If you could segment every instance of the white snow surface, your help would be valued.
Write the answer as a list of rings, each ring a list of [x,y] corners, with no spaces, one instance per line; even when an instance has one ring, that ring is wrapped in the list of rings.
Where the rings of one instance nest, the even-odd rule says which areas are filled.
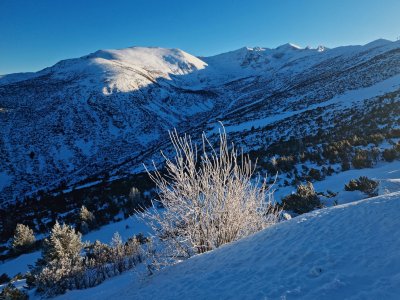
[[[335,199],[339,204],[343,204],[361,200],[367,197],[366,195],[358,191],[345,191],[344,186],[352,179],[356,179],[362,176],[366,176],[369,178],[379,182],[378,191],[379,195],[385,195],[400,191],[400,161],[395,161],[391,163],[381,162],[372,168],[358,169],[353,169],[328,176],[324,180],[312,182],[316,192],[325,192],[329,190],[337,194],[336,197],[326,200],[323,199],[326,205],[330,205]],[[279,201],[284,197],[296,191],[296,187],[292,186],[288,186],[286,187],[276,187],[274,194],[275,200]],[[309,168],[314,166],[308,165]],[[284,175],[281,179],[285,179]]]
[[[398,212],[400,208],[400,191],[390,194],[312,212],[279,224],[242,240],[222,247],[215,251],[200,255],[166,269],[150,277],[140,279],[135,272],[128,272],[118,277],[113,278],[94,288],[77,291],[70,291],[58,299],[248,299],[397,299],[400,292],[400,237]]]

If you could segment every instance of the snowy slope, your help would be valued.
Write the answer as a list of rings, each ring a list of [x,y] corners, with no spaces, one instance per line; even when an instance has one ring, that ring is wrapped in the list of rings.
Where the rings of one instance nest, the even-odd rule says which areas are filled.
[[[344,190],[344,186],[352,179],[362,176],[367,176],[372,179],[379,181],[379,195],[383,196],[400,191],[400,161],[389,163],[382,163],[374,168],[350,170],[329,176],[325,180],[315,182],[314,186],[317,192],[326,192],[328,189],[338,194],[336,197],[327,200],[323,199],[324,203],[328,206],[332,205],[333,200],[337,200],[338,204],[343,204],[365,199],[366,195],[358,191],[349,192]],[[136,234],[141,233],[148,236],[152,231],[139,218],[132,216],[130,218],[103,226],[99,229],[91,232],[83,236],[83,240],[93,242],[98,240],[104,243],[109,243],[114,233],[118,232],[124,240]],[[24,273],[29,270],[28,266],[33,265],[40,256],[40,251],[22,255],[14,259],[0,263],[0,274],[6,273],[10,276],[13,276],[20,272]],[[286,187],[275,187],[274,197],[278,202],[283,197],[288,195],[296,190],[296,187],[290,186]]]
[[[168,268],[149,278],[140,280],[135,274],[129,272],[114,278],[92,289],[68,292],[59,299],[169,299],[397,299],[400,292],[400,237],[398,212],[400,208],[400,191],[392,194],[330,208],[319,210],[297,217],[242,240]]]
[[[345,191],[344,187],[350,180],[358,178],[361,176],[365,176],[378,182],[379,182],[379,186],[378,195],[384,195],[400,191],[400,161],[396,161],[391,163],[380,163],[373,168],[361,169],[354,169],[334,174],[321,181],[317,181],[313,183],[314,187],[317,192],[325,192],[329,190],[337,194],[337,196],[329,199],[322,199],[329,206],[335,199],[339,204],[343,204],[356,201],[361,200],[367,197],[364,193],[357,191]],[[278,202],[284,197],[296,191],[296,187],[292,186],[285,187],[280,187],[275,190],[274,197]]]
[[[167,146],[167,131],[175,127],[180,131],[197,134],[205,129],[214,132],[217,121],[223,121],[228,130],[234,132],[231,138],[251,149],[265,147],[271,142],[292,136],[297,137],[315,133],[325,128],[313,123],[314,118],[321,117],[328,120],[347,109],[364,105],[363,101],[395,93],[398,102],[400,87],[400,42],[378,40],[363,46],[348,46],[331,49],[320,47],[315,49],[286,44],[276,48],[244,48],[210,57],[196,57],[178,49],[135,47],[117,50],[103,50],[78,58],[62,61],[37,73],[4,75],[0,80],[0,203],[44,191],[48,192],[80,184],[89,178],[95,181],[142,171],[142,163],[158,158],[154,155]],[[253,127],[262,130],[268,128],[269,140],[247,133]],[[327,121],[326,127],[333,124]]]
[[[129,48],[116,50],[100,50],[86,56],[74,59],[63,60],[53,66],[36,73],[19,73],[0,76],[0,85],[4,85],[18,82],[47,75],[51,75],[60,80],[71,79],[80,74],[96,77],[94,82],[89,80],[88,84],[92,84],[95,89],[98,79],[106,79],[109,87],[113,85],[120,91],[128,91],[132,89],[136,89],[141,87],[132,85],[136,78],[141,77],[144,83],[147,78],[148,83],[159,78],[164,78],[171,79],[170,75],[185,75],[197,70],[205,69],[206,64],[198,58],[178,49],[169,49],[153,47],[133,47]],[[128,75],[133,76],[130,80],[125,80]]]
[[[32,192],[45,185],[50,188],[58,186],[63,182],[83,179],[89,175],[104,171],[107,167],[115,165],[147,151],[154,152],[151,148],[160,143],[160,137],[166,136],[168,130],[184,122],[189,126],[191,121],[187,119],[215,107],[212,99],[207,99],[196,91],[186,90],[182,86],[190,84],[180,78],[190,73],[204,68],[206,64],[197,58],[180,50],[174,49],[146,48],[135,47],[120,50],[104,50],[79,58],[62,61],[51,67],[34,74],[0,78],[0,141],[1,155],[0,188],[6,188],[5,192],[16,196]],[[13,187],[11,182],[18,182],[19,187]]]

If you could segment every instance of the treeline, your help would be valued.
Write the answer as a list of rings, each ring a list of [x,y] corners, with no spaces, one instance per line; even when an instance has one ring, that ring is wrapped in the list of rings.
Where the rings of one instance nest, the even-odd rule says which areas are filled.
[[[259,157],[258,165],[260,170],[266,170],[269,174],[283,173],[287,173],[288,178],[293,180],[287,184],[295,185],[305,181],[323,180],[327,176],[331,175],[336,171],[331,166],[336,164],[340,165],[340,171],[345,171],[351,168],[359,169],[372,167],[380,160],[391,162],[400,158],[400,142],[395,143],[385,139],[384,135],[372,135],[366,138],[361,138],[357,136],[348,139],[327,143],[321,145],[305,147],[302,140],[290,140],[281,143],[280,147],[276,147],[272,157],[270,147],[266,150],[250,151],[250,157]],[[386,140],[392,145],[384,149],[377,147]],[[303,149],[296,154],[287,154],[289,149],[295,149]],[[307,162],[316,164],[320,168],[315,168],[307,166]],[[400,137],[400,130],[397,137]],[[290,151],[289,153],[297,153]]]
[[[342,171],[351,168],[364,168],[373,166],[378,160],[392,161],[400,157],[400,145],[397,141],[400,137],[400,109],[398,92],[394,92],[369,100],[364,101],[363,105],[353,107],[340,112],[332,113],[317,109],[308,111],[302,114],[300,118],[290,120],[279,125],[282,131],[297,132],[292,128],[303,128],[300,134],[290,136],[286,135],[270,140],[270,131],[275,132],[277,128],[271,125],[257,130],[258,149],[249,151],[251,158],[258,158],[260,169],[264,169],[273,174],[277,171],[281,173],[292,173],[290,178],[296,177],[302,181],[309,180],[319,180],[333,171],[329,169],[330,165],[339,164]],[[319,170],[309,170],[306,166],[302,166],[301,174],[296,174],[295,165],[307,163],[307,161],[320,166]],[[388,147],[382,147],[383,143],[392,144]],[[298,184],[297,180],[289,184]],[[305,123],[309,127],[304,127]]]

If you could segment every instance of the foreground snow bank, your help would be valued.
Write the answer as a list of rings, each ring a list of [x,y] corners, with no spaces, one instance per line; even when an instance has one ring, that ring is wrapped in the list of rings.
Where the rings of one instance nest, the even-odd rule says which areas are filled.
[[[131,274],[125,274],[94,288],[82,291],[73,291],[60,297],[66,299],[105,299],[111,297],[115,299],[289,299],[297,298],[306,299],[397,299],[400,294],[400,191],[392,194],[312,212],[282,223],[242,240],[168,268],[152,277],[141,280]]]

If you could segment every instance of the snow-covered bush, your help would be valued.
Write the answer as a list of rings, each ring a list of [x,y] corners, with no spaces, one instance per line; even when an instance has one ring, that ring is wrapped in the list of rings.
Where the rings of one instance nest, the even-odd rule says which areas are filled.
[[[68,289],[81,289],[91,287],[96,285],[107,279],[133,267],[142,261],[143,257],[143,252],[142,245],[148,241],[141,236],[130,238],[124,244],[118,233],[115,234],[110,245],[104,244],[98,241],[92,244],[83,244],[81,240],[81,234],[76,232],[72,227],[56,223],[53,228],[49,238],[45,240],[41,259],[36,263],[36,267],[28,277],[27,281],[32,285],[36,286],[38,292],[45,296],[50,297],[63,293]]]
[[[47,263],[46,265],[37,276],[35,283],[38,292],[39,292],[46,296],[51,297],[60,294],[64,293],[68,289],[74,289],[82,287],[82,282],[83,266],[81,262],[75,262],[71,259],[66,257],[59,260],[53,260]]]
[[[97,224],[96,225],[96,220],[94,214],[88,210],[85,206],[82,206],[80,210],[78,223],[80,228],[80,231],[84,234],[95,228]]]
[[[323,205],[319,197],[315,191],[312,183],[308,181],[306,185],[298,185],[296,193],[287,196],[282,199],[281,204],[284,209],[288,211],[293,211],[294,213],[301,214],[309,212],[317,208],[322,208]]]
[[[202,138],[202,147],[200,152],[197,147],[187,135],[180,137],[175,130],[169,134],[175,150],[175,159],[170,159],[165,156],[166,164],[166,175],[162,174],[158,171],[149,174],[157,186],[159,199],[153,203],[155,209],[159,201],[164,209],[160,211],[156,209],[144,213],[144,218],[156,232],[156,236],[164,245],[165,252],[161,255],[173,261],[189,257],[193,255],[215,249],[222,245],[239,239],[276,223],[278,218],[278,211],[270,200],[272,195],[265,179],[261,184],[259,180],[251,182],[255,167],[251,162],[249,158],[243,155],[239,156],[233,144],[229,150],[225,131],[220,132],[219,147],[215,149],[203,133]]]
[[[81,254],[83,248],[83,244],[81,240],[81,234],[76,232],[73,228],[65,224],[61,225],[56,221],[49,238],[45,239],[42,251],[42,258],[39,262],[39,269],[36,277],[35,278],[35,284],[39,292],[41,292],[47,296],[53,296],[62,293],[67,289],[76,287],[79,284],[78,279],[83,270],[83,258]]]
[[[122,209],[126,218],[128,216],[133,214],[140,207],[145,207],[146,205],[145,200],[138,188],[134,187],[131,187],[129,191],[128,197],[126,197],[125,201],[122,206]]]
[[[81,281],[79,288],[86,288],[94,286],[109,278],[119,274],[134,267],[144,259],[143,243],[147,243],[143,240],[135,236],[129,239],[124,244],[118,232],[114,235],[110,245],[104,244],[98,241],[94,243],[87,245],[85,249],[86,253],[84,264],[85,270],[80,277]]]
[[[364,193],[370,197],[373,197],[378,195],[378,190],[379,182],[371,179],[365,176],[362,176],[358,178],[360,179],[353,179],[349,181],[350,182],[345,185],[345,190],[348,191],[353,191],[358,190]]]
[[[28,226],[21,224],[17,224],[12,242],[12,246],[14,251],[17,252],[23,252],[32,249],[34,245],[36,240],[32,228],[31,230]]]
[[[70,259],[74,261],[81,261],[81,252],[83,248],[83,243],[81,239],[81,234],[75,231],[75,229],[68,225],[64,224],[60,225],[57,221],[51,230],[50,237],[45,239],[42,251],[43,257],[46,263],[55,260],[60,260],[66,258]]]
[[[22,291],[18,289],[11,283],[10,283],[4,287],[0,293],[0,299],[9,300],[26,300],[29,298],[26,292]]]

